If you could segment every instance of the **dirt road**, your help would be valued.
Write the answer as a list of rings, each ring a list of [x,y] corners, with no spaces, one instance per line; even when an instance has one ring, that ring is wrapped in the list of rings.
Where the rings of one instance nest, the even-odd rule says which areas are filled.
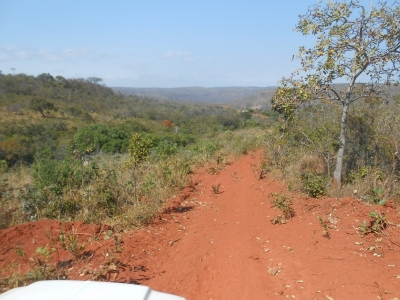
[[[117,242],[112,240],[87,240],[86,248],[92,255],[74,264],[68,272],[68,279],[93,279],[96,270],[104,268],[105,263],[111,256],[118,257],[117,272],[105,272],[105,277],[112,281],[137,283],[147,285],[156,290],[184,296],[189,300],[254,299],[390,299],[400,298],[400,227],[400,214],[392,206],[380,207],[367,206],[354,199],[309,199],[301,195],[293,195],[280,183],[270,178],[259,179],[259,168],[262,151],[244,156],[215,175],[202,168],[193,175],[193,184],[176,197],[172,206],[159,216],[156,223],[140,231],[125,232],[121,234],[121,253],[115,250]],[[43,231],[57,231],[62,225],[56,222],[46,221],[30,224],[29,231],[22,226],[1,231],[0,236],[0,247],[0,267],[5,265],[5,257],[9,259],[13,249],[25,237],[28,242],[34,237],[38,245]],[[361,237],[356,229],[363,220],[368,220],[368,214],[372,209],[386,214],[391,224],[382,236],[369,235]],[[283,225],[272,225],[270,221],[281,213],[270,206],[271,194],[281,192],[291,197],[296,216]],[[104,235],[104,228],[74,223],[75,231],[100,236]],[[324,229],[321,225],[318,216],[325,220],[331,237],[324,237]],[[61,252],[61,261],[68,261],[68,253]],[[26,250],[29,242],[21,243]]]

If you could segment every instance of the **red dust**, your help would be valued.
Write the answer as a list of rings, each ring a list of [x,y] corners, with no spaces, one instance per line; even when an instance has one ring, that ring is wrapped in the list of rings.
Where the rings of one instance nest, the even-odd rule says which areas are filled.
[[[204,167],[196,171],[192,178],[193,185],[185,189],[170,204],[151,226],[135,231],[130,231],[98,225],[44,221],[29,223],[0,231],[0,277],[15,272],[25,273],[30,267],[28,258],[39,256],[34,252],[38,247],[47,245],[57,249],[51,256],[51,260],[68,279],[81,280],[95,279],[148,285],[155,290],[180,295],[190,300],[203,299],[391,299],[400,297],[400,216],[393,203],[384,207],[364,205],[354,198],[336,199],[329,198],[311,199],[288,192],[282,184],[267,177],[259,181],[259,169],[262,153],[258,150],[225,167],[219,174],[209,174]],[[281,213],[270,206],[271,193],[284,193],[292,199],[295,216],[284,225],[272,225],[270,221]],[[362,238],[357,228],[365,220],[369,223],[369,211],[376,211],[387,216],[388,226],[382,235],[369,234]],[[58,237],[62,234],[77,237],[77,244],[85,243],[84,250],[76,255],[62,248]],[[328,229],[330,238],[325,236],[319,217],[323,219]],[[17,247],[25,252],[25,257],[17,256]],[[212,187],[219,184],[219,194],[214,193]]]

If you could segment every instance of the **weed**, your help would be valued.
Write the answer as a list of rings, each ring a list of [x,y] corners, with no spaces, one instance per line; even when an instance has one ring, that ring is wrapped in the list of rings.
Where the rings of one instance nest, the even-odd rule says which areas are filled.
[[[377,187],[379,188],[374,188],[370,190],[370,194],[368,198],[370,202],[375,203],[373,204],[383,205],[386,203],[386,199],[384,199],[384,195],[382,187]]]
[[[4,173],[8,170],[8,166],[6,161],[5,160],[1,160],[0,158],[0,173]]]
[[[115,246],[115,250],[112,251],[115,253],[121,253],[123,249],[122,248],[123,243],[121,239],[121,236],[117,234],[115,234],[114,237]]]
[[[218,167],[210,167],[207,169],[207,173],[213,175],[215,175],[219,174],[220,170],[220,168]]]
[[[0,278],[0,291],[2,292],[6,290],[26,285],[41,280],[66,279],[65,274],[61,274],[58,272],[55,264],[49,264],[52,252],[56,251],[55,248],[49,248],[49,244],[43,246],[39,246],[35,251],[36,255],[44,256],[44,260],[37,256],[35,258],[31,258],[27,259],[29,265],[29,269],[24,275],[19,272],[14,272],[10,275],[6,277]],[[24,250],[21,248],[18,245],[15,249],[17,255],[25,258],[26,254]],[[9,268],[15,268],[12,264]]]
[[[327,226],[326,219],[325,221],[322,217],[318,216],[318,218],[320,222],[320,223],[324,230],[323,232],[323,236],[329,239],[330,239],[331,236],[328,225]]]
[[[44,246],[39,246],[35,251],[35,253],[39,254],[45,257],[45,260],[46,262],[50,260],[51,254],[57,250],[54,248],[49,249],[47,243],[47,245],[43,247]]]
[[[260,167],[259,181],[260,180],[262,180],[267,172],[268,172],[267,167],[267,163],[266,161],[262,161]]]
[[[218,185],[212,185],[212,191],[214,195],[216,195],[220,193],[220,184],[216,184]]]
[[[370,233],[374,233],[374,234],[378,235],[382,234],[383,230],[387,227],[388,223],[386,217],[383,212],[382,214],[376,211],[371,211],[368,216],[373,219],[369,221],[369,225],[365,220],[359,225],[358,230],[360,231],[361,235],[366,235]]]
[[[17,246],[16,245],[15,250],[16,254],[21,257],[25,257],[26,253],[25,252],[21,247]]]
[[[65,235],[65,233],[61,233],[59,239],[62,247],[66,250],[67,250],[77,258],[80,258],[83,254],[83,252],[85,248],[85,243],[80,244],[79,241],[78,237],[76,233],[73,228],[73,232],[71,234]]]
[[[271,220],[271,223],[275,225],[276,224],[283,224],[287,223],[288,220],[295,216],[295,214],[294,210],[292,206],[292,200],[285,195],[286,194],[278,193],[272,193],[271,196],[275,198],[271,201],[272,207],[278,208],[282,213],[282,214]]]
[[[3,291],[9,289],[20,287],[26,285],[26,281],[25,276],[22,275],[18,272],[16,272],[11,275],[7,277],[4,278],[0,278],[0,284],[2,287],[1,291]]]
[[[225,159],[225,155],[223,153],[219,153],[221,154],[218,154],[216,160],[218,165],[223,165],[223,163]]]
[[[100,265],[99,269],[95,270],[86,270],[85,274],[89,274],[91,275],[90,280],[99,281],[109,281],[110,279],[111,274],[115,274],[115,278],[114,279],[118,276],[119,272],[119,269],[125,270],[126,265],[120,262],[117,256],[110,256],[105,262]]]
[[[46,279],[46,269],[41,267],[34,267],[34,268],[26,273],[26,276],[29,281],[34,282],[44,280]]]
[[[107,230],[106,234],[104,238],[104,240],[106,240],[110,239],[110,238],[113,233],[113,231],[111,230]]]
[[[362,236],[366,235],[371,232],[370,231],[370,230],[366,220],[364,220],[358,227],[358,229],[360,232]]]

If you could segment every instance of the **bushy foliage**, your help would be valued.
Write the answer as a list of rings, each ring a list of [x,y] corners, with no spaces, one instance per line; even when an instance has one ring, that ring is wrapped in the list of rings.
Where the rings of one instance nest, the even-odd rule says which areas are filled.
[[[71,130],[67,128],[67,125],[64,121],[51,119],[47,120],[47,118],[36,123],[18,122],[11,122],[0,127],[0,159],[6,160],[10,168],[18,162],[30,164],[34,162],[34,158],[41,152],[47,151],[50,158],[51,157],[56,157],[60,158],[65,157],[66,142],[69,141],[64,139],[70,136]]]
[[[152,140],[145,137],[141,134],[133,134],[131,138],[129,143],[128,152],[130,156],[130,162],[135,165],[136,165],[143,161],[149,154],[151,150],[154,146],[154,144]]]
[[[73,157],[69,157],[64,160],[60,161],[42,159],[35,162],[33,166],[34,172],[33,171],[34,184],[23,190],[19,197],[22,203],[24,208],[30,219],[39,219],[44,217],[48,218],[66,220],[72,220],[82,216],[87,221],[95,219],[99,219],[99,214],[110,217],[114,215],[117,209],[116,184],[117,180],[115,170],[101,167],[96,161],[84,161]]]
[[[83,98],[89,100],[87,108],[93,111],[100,109],[106,105],[110,105],[109,101],[113,98],[117,100],[118,98],[111,89],[89,79],[77,78],[67,79],[61,76],[56,76],[55,78],[49,74],[44,73],[35,77],[24,74],[9,75],[0,74],[0,92],[4,94],[28,95],[38,99],[46,99],[45,102],[49,102],[49,100],[56,100],[68,103],[81,103]],[[97,98],[103,98],[104,102],[95,104],[90,102]]]
[[[324,195],[325,195],[326,191],[326,183],[324,178],[320,175],[313,173],[304,173],[302,174],[301,175],[301,180],[303,184],[304,191],[311,197],[315,198],[319,198]]]
[[[46,100],[42,98],[33,98],[30,103],[29,108],[40,113],[43,116],[41,117],[46,117],[46,114],[44,113],[48,113],[50,111],[57,111],[57,109],[53,103]]]
[[[162,206],[176,191],[187,184],[192,168],[210,162],[217,163],[221,166],[230,162],[233,156],[240,155],[261,144],[263,133],[257,128],[271,122],[269,118],[255,117],[252,112],[244,113],[220,105],[186,104],[162,101],[134,96],[123,96],[102,85],[96,78],[82,79],[69,79],[44,73],[36,77],[23,74],[11,75],[0,74],[0,158],[2,165],[1,180],[7,177],[15,179],[1,187],[3,201],[0,206],[1,227],[5,227],[22,222],[44,218],[64,220],[82,220],[87,222],[118,223],[128,227],[140,226],[152,220]],[[53,103],[58,110],[52,112],[51,118],[43,118],[28,107],[34,103],[33,99],[41,99],[45,102]],[[22,169],[27,170],[24,180],[17,184]]]
[[[4,160],[0,160],[0,173],[3,173],[7,171],[8,169],[7,161]]]
[[[286,131],[279,127],[267,133],[267,151],[271,167],[280,172],[293,189],[304,190],[314,197],[322,194],[325,186],[328,194],[332,192],[329,183],[332,179],[338,145],[339,124],[334,120],[338,119],[340,107],[332,103],[319,103],[302,109],[297,112],[292,123]],[[361,196],[368,197],[371,189],[378,188],[380,184],[385,184],[384,189],[387,197],[390,192],[393,198],[400,189],[398,183],[400,168],[396,142],[400,136],[400,108],[398,104],[394,103],[378,106],[367,99],[354,105],[352,113],[349,117],[349,124],[347,132],[347,146],[344,158],[343,173],[343,193],[351,196],[356,189]],[[309,157],[319,161],[318,171],[315,176],[301,168],[305,157]],[[310,167],[307,171],[313,171]]]
[[[77,150],[82,151],[90,150],[88,152],[95,151],[95,152],[102,151],[108,153],[122,153],[126,151],[128,146],[128,137],[126,134],[115,127],[102,124],[92,124],[79,129],[76,133],[74,137],[74,141]]]

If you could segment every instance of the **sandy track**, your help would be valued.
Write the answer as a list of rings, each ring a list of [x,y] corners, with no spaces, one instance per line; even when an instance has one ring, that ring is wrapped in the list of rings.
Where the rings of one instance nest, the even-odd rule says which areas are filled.
[[[78,232],[96,235],[101,239],[88,240],[86,249],[94,255],[74,264],[68,275],[69,279],[93,279],[93,273],[87,271],[99,269],[110,256],[116,256],[121,263],[119,272],[108,275],[108,280],[144,284],[156,290],[181,295],[189,299],[392,299],[400,296],[400,228],[395,226],[400,222],[400,214],[392,207],[377,207],[367,206],[349,198],[341,200],[326,198],[317,200],[289,194],[281,184],[269,178],[259,180],[259,166],[262,153],[260,151],[242,157],[216,175],[208,174],[204,168],[197,171],[193,176],[193,184],[178,195],[169,209],[159,217],[154,224],[142,230],[122,233],[122,253],[114,253],[114,241],[103,241],[104,228],[76,223],[72,224]],[[56,222],[44,221],[0,231],[0,267],[6,265],[6,256],[10,261],[15,245],[21,245],[29,254],[30,239],[35,238],[38,245],[44,231],[55,231],[63,225]],[[368,216],[368,212],[375,209],[386,214],[392,225],[386,231],[387,237],[370,235],[361,238],[355,228]],[[270,206],[270,193],[281,191],[292,197],[296,216],[285,225],[272,225],[270,221],[280,213]],[[331,239],[325,238],[317,216],[324,218],[330,227]],[[220,193],[216,195],[212,193],[212,185],[220,185]],[[68,253],[60,250],[62,262],[68,260]]]

